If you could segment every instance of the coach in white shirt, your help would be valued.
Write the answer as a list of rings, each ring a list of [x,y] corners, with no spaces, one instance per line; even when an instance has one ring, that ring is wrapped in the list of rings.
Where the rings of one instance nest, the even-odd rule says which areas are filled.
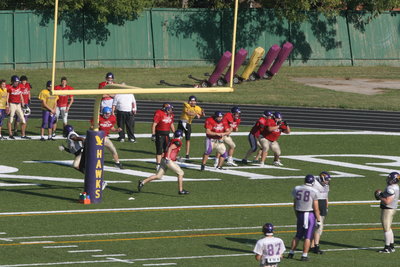
[[[125,125],[128,136],[128,141],[135,143],[136,139],[134,133],[134,126],[135,122],[134,117],[137,111],[136,101],[133,94],[116,94],[113,101],[112,108],[113,114],[116,114],[118,127],[122,129],[119,133],[118,141],[124,142],[125,138]]]

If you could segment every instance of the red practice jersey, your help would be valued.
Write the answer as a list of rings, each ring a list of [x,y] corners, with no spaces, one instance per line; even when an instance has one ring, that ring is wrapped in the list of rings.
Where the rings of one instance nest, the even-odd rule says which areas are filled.
[[[98,88],[98,89],[102,89],[108,84],[113,84],[114,82],[109,83],[106,81],[99,83]],[[107,96],[109,97],[103,97],[102,100],[109,100],[114,98]]]
[[[281,132],[287,129],[287,126],[285,125],[281,125],[280,128],[277,129],[273,131],[272,132],[268,131],[268,127],[272,127],[277,126],[276,121],[273,119],[269,119],[268,118],[266,127],[262,133],[263,137],[272,142],[278,140],[281,134]]]
[[[7,90],[9,94],[9,103],[21,103],[21,99],[22,89],[20,84],[16,87],[11,86],[13,85],[7,85]]]
[[[106,136],[108,136],[111,130],[116,123],[116,117],[113,115],[112,115],[107,119],[100,115],[99,118],[99,130],[100,130],[104,131]],[[93,120],[91,120],[92,125],[93,124]]]
[[[230,112],[229,112],[224,115],[223,120],[224,121],[232,128],[232,131],[237,131],[241,121],[240,115],[238,118],[235,118],[233,114]]]
[[[182,146],[182,142],[179,138],[175,138],[171,140],[168,146],[167,151],[168,151],[172,144],[176,145],[176,148],[172,149],[169,155],[165,155],[164,158],[169,158],[171,160],[176,161],[177,157]]]
[[[213,117],[210,117],[206,119],[205,123],[204,128],[209,129],[214,132],[218,133],[222,133],[226,132],[226,130],[230,128],[226,121],[222,120],[221,122],[217,122]],[[211,139],[222,139],[222,137],[220,136],[208,135],[207,133],[207,137]]]
[[[171,114],[169,115],[164,111],[160,109],[161,110],[157,110],[154,114],[153,121],[158,124],[156,126],[156,131],[170,131],[171,126],[174,122],[174,114]]]
[[[60,95],[58,100],[57,102],[57,106],[60,107],[67,107],[69,98],[73,96],[70,95]],[[74,88],[68,85],[65,86],[67,87],[63,87],[60,85],[58,85],[54,87],[54,90],[73,90]]]
[[[260,117],[256,123],[252,128],[250,131],[251,135],[252,133],[257,139],[265,127],[267,123],[267,119],[264,117]]]
[[[29,102],[29,95],[31,90],[31,86],[30,83],[26,83],[24,86],[21,82],[20,85],[21,89],[21,93],[22,95],[24,100],[24,104],[28,104]]]

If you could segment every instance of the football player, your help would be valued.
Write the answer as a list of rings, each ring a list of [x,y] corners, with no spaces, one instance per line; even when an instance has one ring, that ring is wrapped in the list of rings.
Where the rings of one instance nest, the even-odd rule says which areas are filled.
[[[1,129],[2,131],[2,126],[7,114],[9,114],[8,94],[6,86],[6,81],[4,80],[0,80],[0,140],[4,140],[7,139],[6,137],[2,136]]]
[[[72,166],[73,167],[78,170],[84,173],[85,162],[84,149],[84,144],[85,138],[79,136],[74,130],[73,126],[69,125],[65,125],[63,131],[63,136],[67,138],[67,147],[63,146],[59,146],[59,149],[75,155],[75,157]]]
[[[313,187],[315,180],[314,176],[309,174],[305,176],[304,183],[303,185],[296,186],[292,191],[292,195],[294,199],[294,209],[297,219],[297,231],[295,236],[292,241],[290,251],[287,257],[290,259],[294,257],[294,252],[297,247],[299,240],[304,238],[303,253],[301,257],[301,261],[308,261],[308,254],[310,247],[311,239],[313,238],[314,228],[320,226],[321,220],[319,209],[318,200],[318,193]]]
[[[110,94],[105,94],[102,96],[101,109],[104,107],[108,107],[112,108],[112,106],[114,95]],[[99,82],[98,89],[103,89],[106,85],[110,84],[114,84],[114,75],[112,72],[108,72],[105,76],[105,78],[106,80],[100,83]]]
[[[58,97],[59,96],[52,95],[50,91],[51,89],[51,81],[47,81],[46,85],[46,89],[43,89],[40,93],[38,98],[41,100],[42,104],[42,115],[41,136],[41,141],[45,141],[44,134],[44,130],[47,129],[48,131],[48,139],[46,140],[55,140],[52,136],[52,130],[56,112],[56,108]]]
[[[60,95],[58,100],[57,103],[56,111],[55,120],[53,127],[53,131],[52,136],[55,137],[56,135],[57,123],[60,116],[60,114],[63,121],[63,126],[67,125],[68,123],[68,115],[70,108],[74,101],[74,96],[72,95]],[[54,87],[54,90],[73,90],[75,89],[67,84],[68,82],[66,77],[62,77],[61,80],[61,84]]]
[[[318,191],[318,197],[317,195],[318,201],[321,220],[320,227],[316,228],[314,233],[314,237],[311,242],[311,251],[317,254],[323,254],[323,251],[320,250],[319,241],[322,234],[324,222],[328,212],[328,197],[331,177],[329,173],[323,170],[319,175],[316,180],[318,181],[314,183],[313,188]]]
[[[262,132],[261,130],[260,141],[262,147],[261,166],[263,166],[267,156],[268,150],[271,149],[274,153],[274,160],[273,165],[278,166],[283,166],[279,159],[281,154],[281,150],[278,142],[277,142],[282,132],[286,134],[290,134],[290,128],[288,124],[284,121],[282,121],[282,116],[280,112],[275,112],[272,118],[268,119],[266,126]]]
[[[213,116],[206,119],[204,126],[206,130],[205,147],[205,151],[203,155],[201,166],[201,171],[205,170],[205,166],[210,154],[211,154],[214,149],[220,155],[218,159],[218,164],[216,168],[222,170],[222,166],[226,157],[227,157],[226,148],[222,138],[227,135],[231,134],[231,129],[227,123],[223,119],[223,113],[219,111],[216,111]]]
[[[179,122],[178,123],[178,129],[182,130],[185,135],[186,145],[186,154],[185,158],[188,159],[190,158],[190,143],[191,135],[192,129],[191,131],[191,126],[193,119],[198,118],[204,117],[205,115],[204,111],[201,107],[197,105],[197,98],[194,96],[190,96],[187,103],[183,103],[183,107]]]
[[[114,166],[120,169],[123,169],[123,167],[119,160],[119,157],[116,149],[109,137],[110,130],[112,132],[119,132],[123,129],[119,128],[117,129],[114,127],[116,123],[116,119],[115,115],[112,115],[112,109],[108,107],[103,107],[102,112],[99,116],[99,130],[104,131],[105,134],[104,145],[110,152],[111,153],[115,163]],[[93,128],[93,120],[91,120],[91,128]]]
[[[166,151],[161,161],[161,165],[156,174],[149,177],[143,180],[139,180],[138,185],[138,191],[140,192],[146,183],[148,183],[156,179],[161,179],[168,169],[169,169],[176,173],[178,178],[178,194],[182,195],[189,194],[189,191],[183,190],[183,177],[184,173],[181,169],[179,165],[176,163],[177,157],[182,146],[182,142],[181,140],[183,135],[182,131],[178,129],[174,134],[173,139],[169,143]]]
[[[386,181],[387,185],[384,191],[376,190],[375,195],[376,199],[382,201],[380,202],[381,214],[381,221],[384,232],[385,245],[383,249],[378,252],[382,253],[391,253],[395,251],[394,242],[394,236],[393,232],[391,228],[392,222],[398,206],[399,196],[399,187],[398,183],[400,178],[400,174],[397,172],[392,172],[387,176]]]
[[[151,141],[155,141],[156,151],[156,169],[157,171],[160,167],[161,160],[164,154],[167,150],[168,145],[170,140],[169,137],[170,131],[175,132],[174,119],[173,106],[167,103],[164,103],[162,108],[156,111],[153,117],[153,121],[151,130],[152,134]]]
[[[260,263],[259,267],[277,267],[279,263],[283,257],[283,254],[285,250],[285,246],[283,240],[274,236],[273,231],[274,233],[274,227],[271,223],[267,223],[263,226],[262,231],[265,237],[259,240],[258,240],[253,251],[256,255],[255,254],[255,259]]]
[[[23,75],[20,77],[20,81],[21,93],[24,101],[24,105],[22,107],[22,111],[23,111],[26,124],[25,126],[25,130],[26,132],[28,118],[30,114],[28,111],[31,100],[31,89],[32,89],[31,85],[28,81],[28,80],[27,76]],[[17,117],[14,122],[14,136],[18,136],[18,130],[19,126],[18,125],[20,122],[19,118]],[[21,136],[22,139],[31,139],[30,137],[26,136]],[[21,131],[22,129],[22,124],[21,126]]]
[[[241,121],[240,114],[241,116],[241,111],[239,107],[236,106],[231,108],[231,112],[226,113],[224,116],[223,120],[230,126],[231,130],[231,132],[237,132]],[[233,160],[233,156],[236,145],[230,135],[225,135],[222,139],[227,146],[229,147],[228,152],[227,165],[230,166],[237,166],[237,165]]]
[[[22,106],[24,106],[24,99],[22,95],[22,87],[20,84],[20,80],[18,76],[15,75],[11,77],[11,84],[7,85],[8,97],[8,101],[10,113],[8,123],[8,130],[10,139],[14,139],[12,127],[14,121],[14,117],[16,114],[21,123],[21,130],[22,138],[29,139],[25,134],[26,124],[24,114],[22,110]]]
[[[248,134],[248,139],[250,146],[250,148],[243,159],[242,160],[243,165],[248,163],[248,157],[257,150],[257,147],[261,148],[261,145],[259,141],[259,137],[261,133],[264,129],[267,123],[267,120],[271,118],[273,115],[271,111],[265,110],[263,113],[262,117],[260,117],[250,131],[249,136]]]

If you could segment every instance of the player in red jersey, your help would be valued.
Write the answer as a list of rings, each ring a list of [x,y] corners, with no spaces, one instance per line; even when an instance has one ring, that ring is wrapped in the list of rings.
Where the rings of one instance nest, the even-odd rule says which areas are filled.
[[[167,147],[170,140],[169,135],[170,131],[175,132],[174,119],[173,106],[167,103],[165,103],[161,109],[157,110],[154,114],[152,126],[151,130],[152,134],[151,141],[155,141],[156,151],[156,170],[158,170],[160,166],[161,160],[164,154],[167,150]]]
[[[219,111],[216,111],[213,116],[206,119],[204,126],[206,130],[205,149],[204,155],[203,155],[201,167],[201,171],[205,169],[205,165],[207,161],[209,156],[213,150],[216,150],[219,156],[218,160],[218,164],[216,168],[222,170],[222,166],[226,157],[227,157],[226,148],[222,139],[223,137],[228,135],[231,133],[231,129],[227,122],[223,120],[223,113]]]
[[[21,123],[21,134],[22,134],[21,138],[30,139],[30,138],[26,136],[25,132],[26,128],[26,123],[24,114],[21,107],[25,105],[22,93],[22,87],[20,84],[20,80],[18,76],[15,75],[11,77],[11,84],[7,85],[7,89],[9,98],[8,100],[10,112],[8,124],[9,138],[11,139],[15,139],[14,135],[13,137],[12,125],[14,121],[14,117],[16,114]]]
[[[240,125],[241,119],[240,117],[241,111],[239,107],[236,106],[231,108],[231,112],[226,113],[223,118],[223,121],[227,123],[230,127],[232,132],[237,132],[238,130],[238,126]],[[237,165],[233,160],[233,156],[236,145],[230,135],[225,135],[222,139],[227,146],[229,147],[228,152],[227,165],[230,166],[237,166]]]
[[[176,173],[178,178],[178,194],[184,195],[185,194],[189,194],[189,192],[183,189],[183,177],[184,173],[181,169],[179,165],[176,163],[177,157],[182,146],[182,141],[181,141],[183,134],[182,130],[178,130],[174,132],[174,137],[169,143],[167,149],[162,159],[160,168],[156,174],[149,177],[143,180],[139,180],[138,185],[138,191],[140,192],[146,183],[148,183],[156,179],[161,179],[168,169],[169,169]]]
[[[20,82],[21,92],[24,102],[24,106],[22,107],[22,111],[23,111],[26,124],[26,126],[25,130],[26,132],[28,118],[30,114],[30,110],[29,107],[31,99],[31,89],[32,89],[31,85],[28,81],[28,80],[27,76],[23,75],[20,78]],[[16,117],[14,123],[14,132],[13,136],[18,136],[18,130],[20,121],[18,117]],[[30,137],[25,137],[25,139],[30,139]]]
[[[116,118],[112,113],[112,109],[108,107],[104,107],[102,110],[102,113],[99,117],[99,130],[104,131],[105,134],[104,145],[111,153],[113,157],[115,163],[115,167],[120,168],[118,169],[123,169],[123,167],[119,160],[119,157],[116,149],[109,137],[110,130],[112,132],[119,132],[123,129],[119,128],[117,130],[114,126],[116,123]],[[92,118],[91,123],[92,127],[90,128],[93,128],[93,120]]]
[[[260,140],[262,147],[261,166],[264,166],[265,159],[266,159],[269,148],[274,152],[274,166],[283,166],[279,159],[281,154],[281,150],[278,142],[277,142],[282,132],[290,135],[290,128],[288,124],[284,121],[282,121],[282,116],[280,112],[275,112],[272,118],[267,121],[267,125],[261,133]]]
[[[58,100],[57,103],[55,121],[53,125],[53,131],[52,136],[55,137],[56,135],[57,124],[60,114],[63,121],[63,127],[65,127],[68,123],[68,113],[72,104],[73,104],[74,100],[74,96],[72,95],[60,95]],[[68,82],[66,77],[62,77],[61,80],[61,84],[54,87],[54,90],[72,90],[75,89],[67,84]]]
[[[115,95],[109,94],[105,94],[102,96],[101,109],[106,106],[112,108],[112,104],[114,96]],[[98,89],[103,89],[106,85],[110,84],[114,84],[114,75],[112,72],[108,72],[105,77],[105,79],[107,80],[100,83],[99,82]]]
[[[243,165],[248,163],[248,157],[257,150],[257,147],[261,148],[261,142],[260,144],[259,139],[261,132],[265,127],[267,123],[267,120],[271,118],[273,114],[269,110],[265,110],[262,117],[260,117],[250,131],[249,136],[248,134],[248,139],[250,146],[250,148],[243,159],[242,160]],[[261,153],[258,154],[256,158],[257,160]]]

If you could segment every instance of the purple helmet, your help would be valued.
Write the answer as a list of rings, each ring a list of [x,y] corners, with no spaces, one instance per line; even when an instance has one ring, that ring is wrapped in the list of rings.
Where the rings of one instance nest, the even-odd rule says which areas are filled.
[[[305,181],[304,179],[305,184],[308,184],[313,185],[315,181],[315,179],[313,175],[309,174],[305,176]]]
[[[63,131],[63,136],[66,137],[67,137],[70,132],[74,131],[74,130],[73,126],[69,125],[65,125]]]
[[[179,129],[174,132],[174,136],[175,138],[179,138],[183,136],[183,131]]]
[[[280,112],[276,112],[272,115],[275,117],[273,118],[282,119],[282,114]]]
[[[263,113],[263,116],[268,117],[274,116],[273,115],[273,113],[271,111],[267,110],[266,109]]]
[[[331,177],[329,173],[325,171],[324,171],[320,173],[319,176],[319,182],[329,184],[329,183],[331,179]]]
[[[265,236],[266,235],[273,235],[274,228],[273,224],[269,223],[265,223],[262,229],[262,230]]]
[[[20,78],[16,75],[13,75],[11,78],[11,82],[13,83],[14,82],[20,82]]]
[[[196,96],[192,95],[193,96],[190,96],[188,100],[189,102],[192,101],[196,101],[197,103],[197,99]]]
[[[231,108],[231,113],[235,114],[236,113],[241,113],[241,111],[239,107],[235,106]]]
[[[114,74],[112,72],[108,72],[105,77],[107,80],[107,78],[111,78],[114,79]]]
[[[386,180],[388,185],[395,184],[399,182],[400,176],[398,172],[392,172],[388,175]]]
[[[47,87],[51,87],[52,85],[52,81],[47,81],[46,86]]]

